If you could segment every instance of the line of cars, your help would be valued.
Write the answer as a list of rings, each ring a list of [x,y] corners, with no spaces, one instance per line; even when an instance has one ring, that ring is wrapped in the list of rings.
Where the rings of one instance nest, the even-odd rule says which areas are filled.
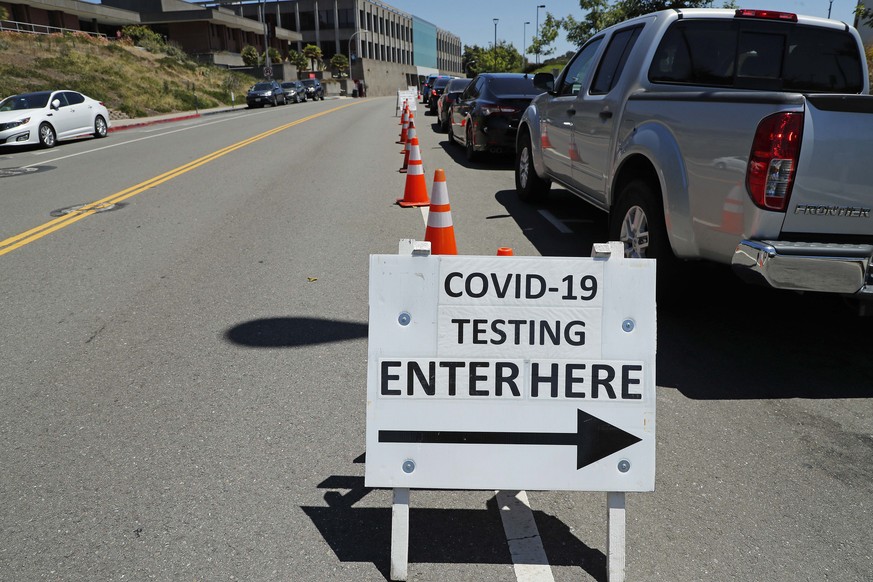
[[[501,153],[514,151],[517,132],[522,115],[534,97],[542,93],[543,89],[534,86],[532,75],[520,73],[480,73],[472,79],[463,79],[435,75],[428,78],[424,86],[423,102],[427,102],[430,113],[436,112],[438,131],[447,132],[449,141],[464,146],[467,161],[476,161],[484,152]]]
[[[249,89],[246,95],[246,103],[249,108],[258,108],[267,105],[277,106],[292,102],[297,103],[309,100],[324,100],[324,91],[323,87],[318,79],[306,79],[280,82],[273,80],[269,80],[258,82]]]

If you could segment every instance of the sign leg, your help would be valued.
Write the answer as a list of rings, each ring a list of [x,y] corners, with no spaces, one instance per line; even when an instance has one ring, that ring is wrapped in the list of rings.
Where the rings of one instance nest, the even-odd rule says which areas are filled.
[[[607,566],[607,582],[625,582],[626,554],[626,501],[624,492],[607,492],[608,515]]]
[[[409,488],[394,488],[393,492],[392,513],[391,547],[390,570],[390,580],[403,582],[408,580],[409,519]]]

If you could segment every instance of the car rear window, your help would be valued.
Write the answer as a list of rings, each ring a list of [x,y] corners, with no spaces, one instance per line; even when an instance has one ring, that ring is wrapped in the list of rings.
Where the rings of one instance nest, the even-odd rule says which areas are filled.
[[[497,95],[529,95],[534,96],[544,92],[533,86],[532,77],[495,77],[490,80],[489,86],[492,92]]]
[[[768,90],[786,90],[804,92],[858,93],[862,91],[866,64],[862,65],[853,36],[846,31],[779,22],[743,20],[723,21],[683,19],[673,24],[660,43],[649,71],[649,80],[656,83],[670,83]]]
[[[442,88],[446,87],[448,83],[452,80],[449,76],[445,78],[437,78],[434,82],[433,86],[435,89],[438,88]]]
[[[446,87],[446,92],[456,92],[463,91],[470,83],[471,79],[452,79]]]

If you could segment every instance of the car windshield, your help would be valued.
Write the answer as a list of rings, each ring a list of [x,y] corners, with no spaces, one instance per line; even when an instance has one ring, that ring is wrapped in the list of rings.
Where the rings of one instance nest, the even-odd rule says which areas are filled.
[[[495,77],[490,80],[490,89],[496,95],[529,95],[534,96],[544,92],[532,85],[532,77]]]
[[[34,93],[15,95],[7,98],[0,102],[0,111],[8,111],[45,108],[51,93],[45,92],[39,93]]]
[[[264,91],[271,90],[273,87],[271,83],[258,83],[253,86],[252,91]]]
[[[314,79],[306,79],[301,82],[308,87],[311,87],[315,86],[316,82]]]

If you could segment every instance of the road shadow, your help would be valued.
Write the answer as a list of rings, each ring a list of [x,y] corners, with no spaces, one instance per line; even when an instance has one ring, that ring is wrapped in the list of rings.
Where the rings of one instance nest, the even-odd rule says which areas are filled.
[[[442,148],[445,152],[454,162],[462,167],[488,171],[504,171],[508,170],[512,171],[514,167],[514,155],[510,153],[502,153],[480,152],[476,161],[471,162],[466,159],[465,149],[463,145],[449,141],[448,134],[435,132],[440,138],[438,144],[432,148],[437,149]]]
[[[355,322],[307,317],[274,317],[254,320],[238,324],[225,332],[225,339],[235,344],[254,348],[299,347],[317,344],[337,342],[366,338],[368,334],[368,323]]]
[[[492,497],[483,509],[436,509],[416,507],[414,490],[410,492],[409,543],[409,563],[466,564],[512,564],[496,498]],[[341,490],[325,492],[326,507],[301,506],[302,510],[311,520],[341,562],[371,562],[389,580],[392,508],[361,508],[352,506],[373,490],[365,487],[363,476],[331,476],[317,486],[321,489]],[[550,565],[580,567],[599,582],[606,582],[606,557],[601,551],[593,549],[575,537],[566,524],[556,517],[536,510],[534,516]]]
[[[857,316],[844,299],[830,295],[780,291],[744,284],[728,266],[707,262],[688,262],[669,280],[658,283],[657,386],[675,389],[692,399],[844,398],[873,398],[873,336],[868,332],[873,319]],[[521,202],[514,190],[499,191],[495,196],[542,256],[590,256],[591,244],[608,240],[607,215],[563,190],[553,188],[544,204],[534,205]],[[573,231],[561,234],[546,216],[553,216]]]

